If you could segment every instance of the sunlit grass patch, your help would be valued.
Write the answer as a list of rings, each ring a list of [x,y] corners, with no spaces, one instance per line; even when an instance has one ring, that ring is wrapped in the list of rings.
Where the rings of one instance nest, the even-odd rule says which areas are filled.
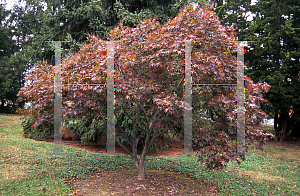
[[[279,159],[281,159],[287,162],[291,162],[291,164],[293,164],[292,162],[300,164],[300,150],[295,150],[286,148],[272,147],[273,148],[269,147],[267,149],[268,154],[273,157]]]
[[[29,165],[19,164],[15,164],[3,163],[5,164],[1,164],[0,169],[0,184],[1,184],[5,181],[11,181],[17,179],[22,178],[28,174],[31,170]]]
[[[20,125],[21,120],[20,119],[20,115],[10,114],[0,114],[0,127],[3,128],[10,128],[14,129],[22,127]]]
[[[261,172],[253,171],[238,171],[238,175],[243,176],[241,175],[249,176],[252,180],[256,180],[258,182],[263,183],[267,181],[269,182],[270,181],[277,183],[280,182],[289,183],[289,180],[281,177],[279,176],[274,176],[270,174]]]

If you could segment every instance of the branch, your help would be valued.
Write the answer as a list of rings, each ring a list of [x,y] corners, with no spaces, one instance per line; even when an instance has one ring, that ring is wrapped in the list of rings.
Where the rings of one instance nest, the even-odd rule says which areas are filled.
[[[106,120],[103,115],[102,112],[99,112],[100,116],[105,123],[106,123]]]
[[[129,151],[126,147],[121,144],[117,138],[116,139],[117,143],[128,153],[132,158],[133,156],[132,152]]]
[[[150,148],[150,147],[154,141],[158,136],[157,137],[158,129],[154,134],[149,143],[149,144],[148,148]],[[153,119],[151,127],[153,129],[154,124],[158,121],[158,119],[164,120],[163,119],[165,118],[161,119],[162,114],[160,114],[157,118],[153,118]],[[162,133],[162,134],[166,132],[168,129],[166,129],[166,131]]]
[[[183,77],[179,83],[176,88],[178,89],[180,85],[183,81],[185,77]]]
[[[161,118],[162,115],[158,113],[161,111],[158,109],[155,114],[153,118],[152,119],[152,123],[150,129],[153,130],[153,128],[158,119]],[[157,116],[158,115],[160,116]]]
[[[158,109],[155,113],[153,118],[152,119],[152,123],[150,129],[151,130],[154,125],[155,124],[157,120],[156,117],[159,112],[159,111]],[[139,141],[144,134],[146,130],[145,128],[138,138]]]
[[[136,141],[135,129],[136,121],[133,120],[135,119],[134,110],[133,111],[132,107],[133,104],[131,100],[130,102],[130,107],[132,112],[132,116],[133,130],[133,141]]]
[[[148,127],[150,123],[149,124],[149,120],[148,115],[147,115],[145,110],[143,106],[138,102],[137,103],[138,105],[143,112],[145,116],[147,123],[148,126],[146,127]]]
[[[133,144],[130,140],[129,138],[122,128],[118,125],[117,124],[118,128],[122,131],[122,133],[116,130],[117,133],[120,134],[132,147]]]
[[[145,115],[147,123],[147,131],[145,143],[140,159],[140,161],[145,159],[145,157],[149,149],[149,142],[151,135],[151,133],[153,129],[153,123],[150,128],[149,126],[150,124],[149,119],[147,115],[143,106],[138,103],[139,106],[142,110]]]
[[[156,131],[154,135],[151,139],[149,143],[148,149],[149,147],[150,149],[151,144],[152,145],[156,138],[157,138],[162,135],[168,131],[168,129],[166,129],[159,134],[158,133],[159,130]]]
[[[149,126],[149,120],[147,115],[144,109],[144,107],[140,107],[142,106],[137,102],[138,105],[142,110],[146,118],[147,122],[147,128],[142,131],[142,133],[138,136],[137,141],[141,139],[141,138],[144,134],[146,130],[146,129],[149,130],[148,128]]]
[[[135,128],[138,121],[136,119],[138,118],[136,118],[138,114],[139,113],[134,114],[134,108],[133,110],[131,105],[132,115],[132,119],[133,117],[132,122],[134,122],[133,127],[133,136],[134,140],[137,139],[136,136]]]
[[[275,116],[270,114],[270,113],[265,110],[262,108],[263,111],[267,114],[273,118],[275,118]]]
[[[117,63],[119,68],[119,73],[120,71],[123,81],[125,77],[123,76],[125,75],[120,67],[120,65],[121,64]]]

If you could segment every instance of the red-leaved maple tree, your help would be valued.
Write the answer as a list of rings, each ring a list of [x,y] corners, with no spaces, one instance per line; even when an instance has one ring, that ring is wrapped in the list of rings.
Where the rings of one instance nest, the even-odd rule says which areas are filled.
[[[121,122],[115,122],[117,136],[122,136],[131,146],[132,150],[128,149],[116,140],[130,155],[138,171],[138,179],[142,181],[145,177],[145,169],[144,164],[147,153],[154,140],[175,126],[183,126],[184,96],[183,89],[185,73],[185,41],[192,41],[192,78],[194,83],[233,84],[237,83],[236,72],[236,56],[237,48],[233,29],[221,25],[217,16],[207,7],[195,9],[191,8],[182,9],[177,17],[163,25],[153,19],[145,20],[135,28],[124,27],[122,23],[110,32],[108,41],[116,41],[114,59],[116,108],[136,106],[132,116],[132,140],[128,136]],[[203,111],[199,113],[194,112],[193,117],[201,119],[201,115],[209,113],[209,119],[205,118],[205,122],[212,121],[211,124],[193,120],[194,148],[206,154],[206,157],[199,156],[200,160],[207,161],[209,167],[220,166],[234,157],[235,144],[232,139],[234,132],[237,102],[236,97],[236,88],[232,86],[216,88],[198,87],[193,88],[193,105],[198,105]],[[62,83],[105,83],[107,79],[107,42],[99,39],[94,36],[89,36],[90,43],[73,56],[67,58],[62,61]],[[26,79],[32,82],[20,90],[19,96],[33,100],[34,124],[35,129],[47,123],[53,125],[53,66],[45,63],[38,63],[35,72]],[[66,87],[63,93],[63,107],[64,117],[80,114],[84,115],[88,113],[105,122],[106,92],[106,86],[85,85],[80,87]],[[261,95],[268,90],[269,84],[254,84],[247,76],[245,80],[246,135],[249,140],[255,140],[263,134],[255,134],[255,130],[251,129],[251,125],[259,123],[265,114],[259,110],[259,103],[265,101]],[[137,146],[141,138],[145,139],[144,147],[138,159]],[[145,125],[137,125],[141,116],[145,118]],[[136,126],[142,126],[142,131],[137,135]],[[129,101],[131,106],[125,106]]]

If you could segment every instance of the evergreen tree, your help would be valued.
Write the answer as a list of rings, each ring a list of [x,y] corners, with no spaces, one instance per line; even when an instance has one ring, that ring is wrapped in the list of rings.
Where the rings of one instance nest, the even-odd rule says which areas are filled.
[[[46,0],[42,1],[22,0],[26,2],[26,11],[27,19],[34,15],[35,21],[31,28],[33,36],[32,40],[33,44],[28,50],[35,53],[31,56],[34,63],[38,60],[47,60],[49,64],[53,64],[54,52],[54,44],[46,41],[69,41],[62,44],[63,52],[61,57],[65,57],[70,53],[74,53],[78,51],[80,47],[87,43],[87,34],[93,34],[105,40],[108,33],[121,21],[123,21],[124,26],[133,27],[147,18],[155,16],[158,21],[162,24],[175,17],[179,13],[179,9],[183,8],[190,0],[169,0],[162,1],[154,0],[130,0],[104,0],[100,1],[92,0],[75,0],[71,1],[63,0],[58,1]],[[20,11],[16,9],[17,14]],[[27,21],[23,20],[24,24]]]
[[[16,103],[17,95],[24,77],[23,76],[20,64],[16,61],[20,60],[19,56],[14,56],[15,51],[16,53],[17,48],[13,39],[13,35],[12,28],[9,23],[6,19],[10,13],[5,7],[5,3],[0,5],[0,20],[1,24],[0,29],[0,96],[1,106],[0,110],[5,112],[11,110],[8,107],[4,108],[4,104],[7,103],[10,105]]]
[[[266,97],[269,101],[269,104],[264,105],[265,109],[270,115],[274,117],[275,123],[275,140],[283,141],[286,135],[295,124],[300,115],[299,92],[300,88],[298,74],[300,70],[300,64],[299,60],[300,55],[299,46],[300,43],[299,36],[300,31],[299,26],[300,2],[295,0],[289,1],[269,0],[271,1],[259,1],[255,7],[258,12],[255,17],[253,23],[250,27],[247,33],[251,41],[255,41],[251,45],[252,50],[246,56],[248,63],[249,70],[248,72],[256,82],[264,80],[270,84],[271,88]],[[289,113],[291,105],[293,107],[294,113],[291,117]]]
[[[283,141],[287,134],[292,128],[299,117],[300,108],[299,99],[299,81],[298,74],[300,70],[299,55],[300,57],[299,48],[299,12],[300,14],[299,6],[300,2],[295,0],[260,0],[254,5],[248,7],[249,3],[234,1],[240,3],[236,4],[231,1],[226,5],[218,5],[217,10],[224,23],[232,24],[234,20],[228,13],[242,13],[249,9],[254,16],[252,21],[246,21],[246,15],[240,14],[241,19],[236,17],[237,36],[239,40],[248,41],[249,45],[245,54],[245,63],[248,69],[246,72],[248,76],[256,82],[260,82],[264,81],[271,85],[270,92],[264,96],[269,102],[263,104],[264,111],[274,118],[275,122],[274,126],[275,134],[275,140]],[[294,112],[289,114],[291,105]],[[247,7],[245,10],[240,7]]]
[[[225,26],[230,26],[234,27],[237,37],[238,40],[245,40],[244,34],[244,30],[248,28],[250,22],[248,21],[247,20],[250,14],[251,8],[251,0],[217,0],[213,2],[213,4],[215,13],[219,16],[221,24]]]

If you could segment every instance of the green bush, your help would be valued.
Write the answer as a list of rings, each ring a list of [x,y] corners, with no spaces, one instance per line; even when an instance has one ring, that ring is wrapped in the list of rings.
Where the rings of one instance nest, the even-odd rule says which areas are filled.
[[[72,139],[80,139],[83,143],[88,142],[92,145],[96,144],[106,132],[106,124],[102,121],[97,119],[93,116],[89,115],[90,116],[82,116],[84,117],[75,121],[71,121],[67,117],[64,121],[64,123],[70,130],[75,136],[76,137]]]
[[[53,135],[54,131],[49,124],[44,124],[42,127],[34,128],[34,123],[32,119],[35,117],[32,115],[25,115],[21,118],[22,122],[23,132],[25,137],[28,138],[32,138],[45,139]]]
[[[96,118],[90,115],[91,116],[84,116],[81,120],[71,121],[67,117],[63,119],[63,125],[69,128],[71,132],[77,137],[72,139],[79,139],[84,142],[90,142],[92,146],[93,144],[97,143],[106,130],[106,126],[104,122],[96,119]],[[24,136],[27,138],[33,138],[44,139],[54,135],[53,119],[49,119],[48,121],[44,121],[42,125],[38,127],[34,127],[34,114],[29,110],[18,110],[18,113],[23,114],[21,118]]]

